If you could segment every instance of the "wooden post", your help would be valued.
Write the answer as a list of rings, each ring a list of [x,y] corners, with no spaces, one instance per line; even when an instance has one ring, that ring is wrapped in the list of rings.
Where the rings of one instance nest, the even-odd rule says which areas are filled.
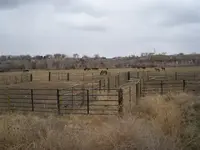
[[[120,116],[122,117],[123,115],[123,91],[124,90],[120,89],[118,91],[118,103],[119,107],[118,111]]]
[[[178,78],[177,72],[175,72],[175,80],[179,79]]]
[[[72,86],[71,93],[72,91],[71,95],[72,97],[71,101],[72,100],[71,104],[72,106],[72,110],[74,107],[74,92],[73,94],[74,90]]]
[[[118,79],[118,88],[120,85],[120,74],[119,72]]]
[[[130,70],[127,74],[127,79],[129,82],[130,78]]]
[[[33,89],[31,89],[31,97],[32,107],[32,111],[34,111],[34,106],[33,93]]]
[[[161,81],[160,85],[161,91],[161,95],[163,95],[163,81]]]
[[[71,80],[70,79],[70,77],[68,76],[70,76],[68,72],[67,74],[67,81]]]
[[[140,75],[138,71],[137,74],[137,78],[140,78]]]
[[[89,104],[90,106],[89,101],[89,90],[87,90],[87,114],[89,114]]]
[[[129,88],[129,103],[131,109],[132,97],[132,90],[130,85]]]
[[[185,92],[186,83],[184,79],[183,82],[183,92]]]
[[[147,81],[149,81],[149,74],[147,70],[146,74],[147,78]]]
[[[83,92],[83,96],[82,107],[85,103],[85,90],[84,83],[82,87]]]
[[[34,81],[33,80],[33,76],[31,72],[30,77],[30,82]]]
[[[110,92],[110,78],[108,76],[107,80],[108,88],[108,92]]]
[[[140,95],[141,97],[142,91],[142,80],[140,78],[140,86],[139,84]],[[144,82],[143,81],[143,83],[144,83]]]
[[[60,114],[60,98],[59,89],[57,89],[57,104],[58,114]]]
[[[83,71],[83,82],[85,79],[84,75],[85,76],[84,72]]]
[[[49,72],[48,79],[50,82],[51,80],[51,72]]]
[[[136,101],[135,103],[137,106],[139,101],[140,95],[139,83],[137,83],[136,86]]]
[[[99,90],[101,90],[102,85],[101,81],[102,81],[100,78],[99,83]]]

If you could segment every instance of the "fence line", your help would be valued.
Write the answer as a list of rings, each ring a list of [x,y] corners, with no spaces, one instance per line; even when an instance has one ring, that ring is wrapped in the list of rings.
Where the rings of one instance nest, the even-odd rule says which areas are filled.
[[[105,115],[111,115],[122,114],[123,110],[123,89],[110,89],[110,92],[97,89],[78,89],[74,88],[72,89],[16,89],[0,89],[0,106],[1,110],[23,111],[42,112],[55,112],[59,114],[84,114]],[[96,90],[95,94],[91,92]]]

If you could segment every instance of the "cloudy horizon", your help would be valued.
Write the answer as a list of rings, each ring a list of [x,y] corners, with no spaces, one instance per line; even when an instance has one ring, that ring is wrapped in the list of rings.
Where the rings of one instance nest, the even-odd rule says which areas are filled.
[[[200,42],[200,1],[196,0],[146,0],[0,0],[0,55],[16,55],[20,54],[41,55],[57,53],[63,53],[70,56],[75,53],[91,56],[95,54],[108,57],[132,55],[138,55],[143,52],[153,52],[155,47],[156,52],[166,52],[169,54],[179,53],[181,52],[186,53],[199,52]]]

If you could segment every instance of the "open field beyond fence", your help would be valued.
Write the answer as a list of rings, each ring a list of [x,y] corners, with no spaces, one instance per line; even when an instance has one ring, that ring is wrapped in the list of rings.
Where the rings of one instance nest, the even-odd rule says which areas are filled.
[[[1,110],[5,109],[14,111],[20,109],[18,110],[41,112],[55,112],[59,114],[71,114],[69,113],[77,114],[117,114],[122,111],[123,105],[129,106],[138,104],[140,97],[155,94],[165,94],[171,92],[191,92],[198,94],[200,87],[200,77],[197,70],[187,72],[182,70],[179,72],[175,70],[169,70],[158,72],[151,70],[144,71],[133,69],[121,69],[121,73],[119,69],[117,70],[109,70],[107,75],[100,75],[100,70],[96,71],[80,71],[74,70],[58,71],[31,71],[28,73],[20,73],[0,74],[1,90],[0,104]]]

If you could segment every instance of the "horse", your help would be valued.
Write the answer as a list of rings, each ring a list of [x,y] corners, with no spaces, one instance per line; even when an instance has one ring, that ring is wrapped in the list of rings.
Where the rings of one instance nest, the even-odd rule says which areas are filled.
[[[100,75],[107,75],[108,71],[107,73],[107,70],[102,70],[100,73]]]

